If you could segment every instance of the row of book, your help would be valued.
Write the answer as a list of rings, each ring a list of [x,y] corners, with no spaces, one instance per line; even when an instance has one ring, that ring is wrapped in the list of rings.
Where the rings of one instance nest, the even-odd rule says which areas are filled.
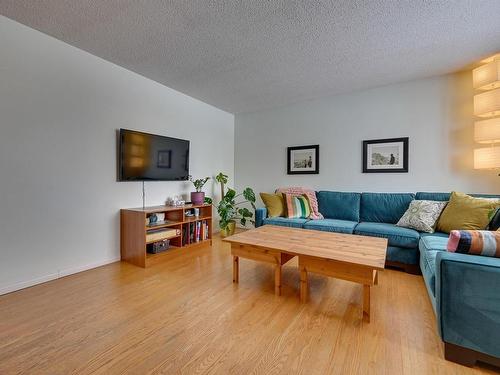
[[[183,225],[183,233],[182,237],[183,245],[194,243],[209,239],[209,226],[207,220],[201,220],[203,221],[198,221],[190,223]]]

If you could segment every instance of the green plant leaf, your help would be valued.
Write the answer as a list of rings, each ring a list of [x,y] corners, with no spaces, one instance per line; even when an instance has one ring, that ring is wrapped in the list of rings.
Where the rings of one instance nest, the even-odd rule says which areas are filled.
[[[225,173],[220,172],[215,178],[217,182],[225,184],[227,184],[228,180],[228,175],[224,174]]]
[[[204,203],[208,204],[212,204],[213,203],[213,199],[209,197],[205,197],[204,202]]]
[[[224,197],[224,200],[232,201],[236,195],[236,191],[232,189],[229,188],[227,192]]]
[[[199,179],[193,180],[193,178],[190,174],[188,177],[189,179],[193,184],[197,192],[201,192],[201,191],[203,187],[210,178],[211,177],[206,177],[202,179]]]
[[[253,217],[253,214],[249,209],[245,208],[240,208],[238,211],[239,214],[244,218],[248,218]]]
[[[241,218],[240,222],[242,224],[240,225],[246,226],[246,219],[245,218]]]
[[[243,194],[244,198],[249,201],[253,203],[256,201],[255,193],[254,192],[251,188],[248,187],[244,189]]]

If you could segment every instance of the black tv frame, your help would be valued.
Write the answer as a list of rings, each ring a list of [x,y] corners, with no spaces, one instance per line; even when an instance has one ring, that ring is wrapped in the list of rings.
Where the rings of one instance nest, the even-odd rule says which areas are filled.
[[[117,132],[117,140],[118,144],[117,157],[117,182],[130,182],[153,181],[187,181],[189,178],[189,163],[190,145],[190,141],[185,139],[178,138],[166,136],[144,132],[128,129],[120,128]],[[123,176],[122,159],[123,161],[122,155],[123,149],[122,134],[126,132],[145,135],[153,137],[157,137],[176,141],[180,141],[187,142],[188,146],[188,149],[186,157],[186,169],[187,169],[185,178],[179,179],[146,179],[142,178],[132,179],[124,179]]]

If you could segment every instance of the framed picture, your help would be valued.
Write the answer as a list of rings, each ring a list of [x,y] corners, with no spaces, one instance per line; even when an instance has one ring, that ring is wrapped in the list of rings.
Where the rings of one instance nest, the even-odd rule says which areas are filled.
[[[372,140],[363,141],[363,173],[408,173],[408,150],[409,140],[408,136],[403,138],[399,138]]]
[[[158,151],[158,156],[157,167],[160,168],[171,168],[171,158],[172,150],[161,150],[163,151]]]
[[[319,174],[319,145],[312,145],[306,146],[287,147],[287,174],[291,175],[298,174]]]

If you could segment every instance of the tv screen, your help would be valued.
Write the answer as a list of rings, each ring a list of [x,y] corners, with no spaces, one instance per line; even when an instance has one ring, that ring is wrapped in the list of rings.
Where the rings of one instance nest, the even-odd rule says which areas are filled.
[[[190,141],[163,136],[155,135],[124,129],[120,129],[119,136],[119,181],[172,181],[187,180],[189,173],[189,153]]]

